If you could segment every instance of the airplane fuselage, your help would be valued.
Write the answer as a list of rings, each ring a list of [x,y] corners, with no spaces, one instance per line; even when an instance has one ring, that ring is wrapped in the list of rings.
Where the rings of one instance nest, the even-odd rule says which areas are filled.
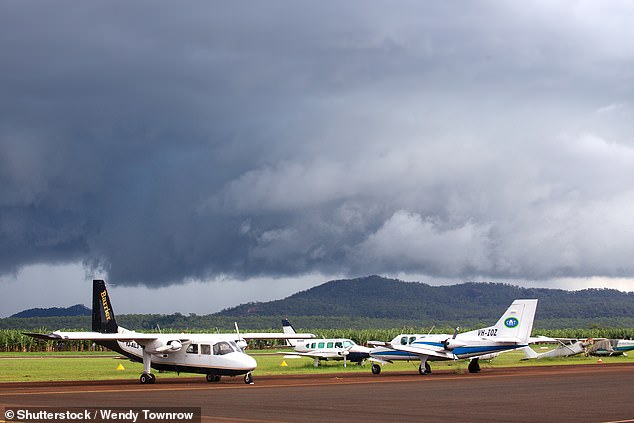
[[[186,337],[190,340],[177,351],[161,352],[152,352],[151,367],[158,370],[216,375],[223,376],[233,376],[245,374],[254,370],[258,364],[253,358],[240,350],[233,340],[221,335],[204,335],[164,334],[159,336],[157,344],[166,345],[174,341]],[[99,343],[124,355],[134,361],[143,362],[144,347],[134,341],[107,341]]]
[[[297,353],[306,354],[313,354],[323,360],[343,360],[345,355],[346,361],[360,362],[368,358],[370,349],[359,345],[350,339],[340,338],[334,338],[332,339],[312,339],[298,340],[294,348]]]
[[[439,355],[429,355],[427,360],[434,361],[463,359],[501,352],[526,346],[520,343],[500,341],[485,337],[466,335],[459,335],[452,339],[452,335],[444,334],[401,334],[393,339],[389,344],[417,348],[433,350],[439,353]],[[379,360],[390,361],[401,360],[412,361],[421,360],[421,353],[416,353],[392,349],[387,346],[377,346],[371,350],[370,356]]]

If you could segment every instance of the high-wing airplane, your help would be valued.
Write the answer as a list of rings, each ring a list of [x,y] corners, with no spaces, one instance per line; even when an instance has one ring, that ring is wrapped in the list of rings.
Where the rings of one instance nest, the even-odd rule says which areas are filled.
[[[524,348],[525,356],[522,360],[548,358],[574,356],[585,352],[588,345],[587,341],[571,338],[557,338],[541,337],[539,338],[535,338],[537,342],[542,344],[547,343],[555,343],[559,345],[557,347],[546,352],[540,353],[535,352],[531,347]]]
[[[360,364],[370,357],[370,348],[358,345],[353,340],[345,338],[313,339],[289,339],[285,342],[290,346],[294,347],[295,352],[289,356],[300,356],[313,358],[315,367],[319,366],[321,360],[344,360],[344,368],[347,364],[347,361],[355,362]],[[298,335],[288,319],[282,319],[283,333],[290,335]],[[289,353],[280,353],[284,355]]]
[[[609,356],[626,355],[627,351],[634,350],[634,340],[597,338],[578,339],[574,338],[544,338],[543,343],[559,343],[558,347],[546,352],[539,354],[531,349],[526,351],[526,359],[536,359],[573,356],[583,353],[587,355],[598,356]]]
[[[249,384],[253,383],[252,372],[258,364],[252,357],[243,352],[247,339],[264,339],[315,338],[313,334],[258,333],[214,334],[168,334],[142,333],[131,331],[117,325],[104,280],[93,280],[92,332],[68,332],[56,331],[49,334],[31,333],[25,334],[43,340],[91,340],[107,348],[117,352],[135,361],[143,363],[143,372],[140,377],[140,382],[146,384],[155,382],[155,377],[151,372],[151,368],[170,371],[205,374],[207,382],[218,382],[222,376],[231,376],[244,375],[244,381]]]
[[[453,335],[445,334],[403,334],[399,335],[389,342],[382,342],[372,341],[368,343],[375,346],[370,353],[370,360],[374,362],[372,366],[372,373],[379,374],[381,370],[380,364],[390,363],[395,360],[420,361],[419,374],[426,374],[431,373],[430,361],[471,359],[468,368],[471,373],[480,372],[479,358],[508,350],[526,347],[531,333],[538,299],[519,299],[514,301],[494,326],[461,333],[456,330]]]

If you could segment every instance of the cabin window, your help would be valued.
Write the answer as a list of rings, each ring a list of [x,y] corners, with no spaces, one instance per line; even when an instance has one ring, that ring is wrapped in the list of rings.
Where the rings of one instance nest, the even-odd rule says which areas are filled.
[[[324,348],[324,344],[325,346],[324,342],[319,342],[318,344],[318,348]]]
[[[194,354],[198,354],[198,344],[190,344],[187,349],[186,352],[187,353]]]
[[[343,348],[343,343],[340,341],[336,342],[335,342],[334,346],[336,347],[334,348]]]
[[[311,349],[315,349],[316,347],[316,343],[313,342],[311,345]]]
[[[413,342],[417,339],[416,338],[415,336],[411,336],[409,339],[409,344],[415,343]]]
[[[408,338],[407,336],[403,336],[400,341],[401,345],[407,345],[408,343]]]
[[[213,349],[214,355],[222,355],[230,353],[234,351],[230,344],[226,342],[222,341],[224,342],[219,342],[215,344],[214,343]]]
[[[201,354],[208,355],[212,354],[211,353],[211,346],[207,344],[201,344],[200,346],[200,350]]]
[[[333,342],[328,342],[327,344],[327,348],[333,348]]]

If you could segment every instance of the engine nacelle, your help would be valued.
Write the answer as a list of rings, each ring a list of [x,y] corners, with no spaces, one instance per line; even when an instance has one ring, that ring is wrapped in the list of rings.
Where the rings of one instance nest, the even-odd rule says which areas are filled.
[[[180,351],[182,348],[182,343],[178,340],[171,340],[166,343],[157,347],[153,345],[149,345],[146,347],[146,351],[152,347],[153,347],[154,352],[161,353],[168,353]],[[152,352],[151,350],[148,352]]]
[[[444,349],[450,351],[456,348],[465,346],[466,344],[453,338],[449,338],[442,342]]]

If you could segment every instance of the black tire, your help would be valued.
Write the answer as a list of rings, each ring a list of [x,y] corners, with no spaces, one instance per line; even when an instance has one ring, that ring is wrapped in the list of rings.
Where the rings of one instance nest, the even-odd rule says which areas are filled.
[[[253,384],[254,382],[253,376],[251,372],[250,372],[246,374],[245,374],[244,378],[244,382],[247,384]]]
[[[154,374],[149,374],[150,379],[149,383],[152,384],[154,384],[156,380],[156,378]]]
[[[479,360],[476,358],[474,359],[472,359],[469,364],[468,369],[470,373],[476,373],[480,372]]]
[[[151,383],[151,378],[149,374],[143,373],[142,373],[139,380],[141,384],[147,384]]]
[[[211,383],[214,382],[218,382],[220,381],[220,377],[219,375],[211,374],[206,374],[206,381]]]
[[[421,363],[418,370],[419,370],[419,374],[424,375],[433,373],[432,372],[432,371],[429,363],[425,361],[424,365]]]
[[[377,364],[372,364],[371,370],[373,374],[377,375],[381,373],[381,366]]]

